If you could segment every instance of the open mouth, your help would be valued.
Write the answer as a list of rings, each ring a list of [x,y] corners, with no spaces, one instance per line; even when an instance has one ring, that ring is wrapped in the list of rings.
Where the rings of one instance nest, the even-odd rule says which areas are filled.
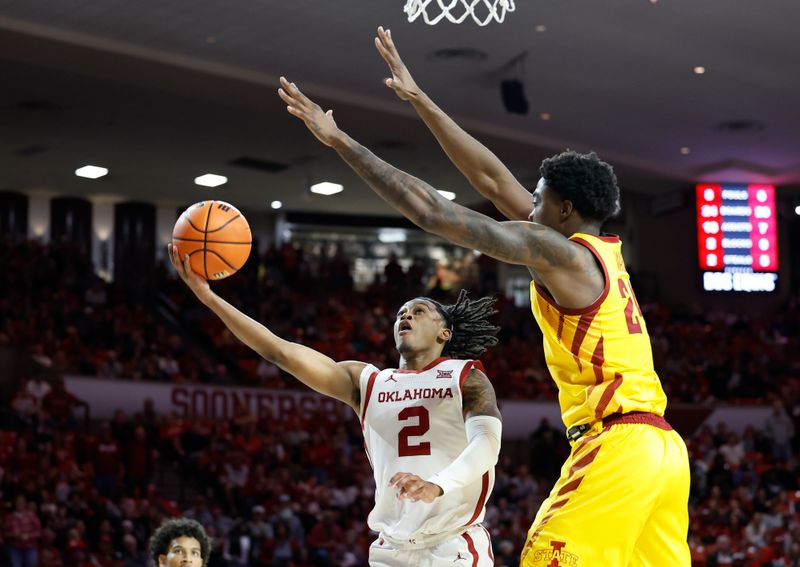
[[[410,323],[406,321],[402,321],[398,326],[398,330],[399,334],[404,334],[411,331],[412,329]]]

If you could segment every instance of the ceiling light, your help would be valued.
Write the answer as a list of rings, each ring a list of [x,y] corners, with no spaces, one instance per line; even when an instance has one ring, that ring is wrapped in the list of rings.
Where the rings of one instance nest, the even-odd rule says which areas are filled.
[[[447,199],[452,201],[456,198],[456,194],[453,192],[448,191],[444,190],[437,190],[440,195]]]
[[[283,205],[281,201],[279,200],[275,200],[270,203],[271,208],[276,210],[281,208]]]
[[[400,229],[380,229],[378,233],[378,238],[380,242],[385,243],[391,243],[406,242],[406,234],[404,230]]]
[[[92,179],[96,179],[104,176],[108,174],[108,170],[107,168],[91,165],[87,165],[82,167],[75,170],[75,175],[80,177]]]
[[[680,153],[683,155],[687,155],[691,153],[691,151],[689,147],[681,147],[680,149]]]
[[[794,211],[796,215],[800,216],[800,205],[797,205],[794,210]]]
[[[228,181],[227,177],[219,175],[209,173],[196,177],[194,180],[195,184],[208,187],[216,187],[224,184]]]
[[[706,68],[702,66],[696,66],[693,68],[693,72],[696,74],[701,75],[705,73],[706,72]]]
[[[215,36],[209,36],[206,38],[206,42],[209,44],[214,44],[218,41],[217,40]]]
[[[538,25],[536,26],[535,27],[535,31],[541,33],[546,31],[546,26],[542,25]]]
[[[539,116],[541,120],[546,121],[550,120],[551,118],[551,114],[548,112],[541,112]]]
[[[309,190],[313,193],[323,195],[332,195],[343,191],[343,185],[329,182],[323,182],[312,185]]]

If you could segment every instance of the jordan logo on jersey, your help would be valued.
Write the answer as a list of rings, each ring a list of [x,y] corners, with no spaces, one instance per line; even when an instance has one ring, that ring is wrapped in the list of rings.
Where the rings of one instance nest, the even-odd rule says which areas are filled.
[[[457,552],[457,556],[454,562],[456,562],[460,560],[464,560],[468,558],[464,556],[459,552]]]
[[[452,379],[453,371],[454,370],[437,370],[437,374],[436,379]]]
[[[388,378],[384,381],[387,382],[392,381],[397,382],[393,374],[390,374]]]
[[[533,565],[538,567],[540,564],[544,567],[578,567],[579,563],[579,557],[575,554],[565,550],[566,542],[556,541],[550,541],[550,549],[538,549],[533,551]]]

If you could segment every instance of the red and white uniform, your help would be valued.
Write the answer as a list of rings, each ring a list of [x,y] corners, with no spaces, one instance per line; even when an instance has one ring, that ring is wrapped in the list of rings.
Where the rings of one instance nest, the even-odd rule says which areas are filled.
[[[471,368],[480,362],[440,358],[418,371],[391,369],[380,370],[370,364],[365,367],[360,378],[361,404],[361,418],[366,450],[373,468],[376,487],[375,506],[368,518],[369,527],[381,535],[372,549],[389,547],[398,551],[440,547],[453,537],[463,543],[465,565],[478,565],[477,556],[490,556],[489,536],[479,524],[484,516],[486,501],[494,485],[494,469],[487,471],[476,481],[460,490],[454,490],[441,496],[429,504],[398,499],[395,490],[389,487],[389,481],[396,472],[408,472],[426,479],[443,470],[457,458],[468,445],[463,414],[461,388]],[[473,564],[472,549],[477,550]],[[372,565],[383,563],[371,560]],[[457,558],[458,549],[452,555]]]

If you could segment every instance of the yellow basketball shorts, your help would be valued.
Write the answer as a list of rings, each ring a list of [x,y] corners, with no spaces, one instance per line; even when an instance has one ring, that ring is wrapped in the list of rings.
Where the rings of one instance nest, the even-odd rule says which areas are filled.
[[[636,423],[596,424],[572,444],[572,450],[550,495],[543,503],[528,533],[521,559],[522,567],[690,567],[691,561],[687,542],[690,471],[687,450],[682,439],[661,417],[645,414],[653,419]]]

